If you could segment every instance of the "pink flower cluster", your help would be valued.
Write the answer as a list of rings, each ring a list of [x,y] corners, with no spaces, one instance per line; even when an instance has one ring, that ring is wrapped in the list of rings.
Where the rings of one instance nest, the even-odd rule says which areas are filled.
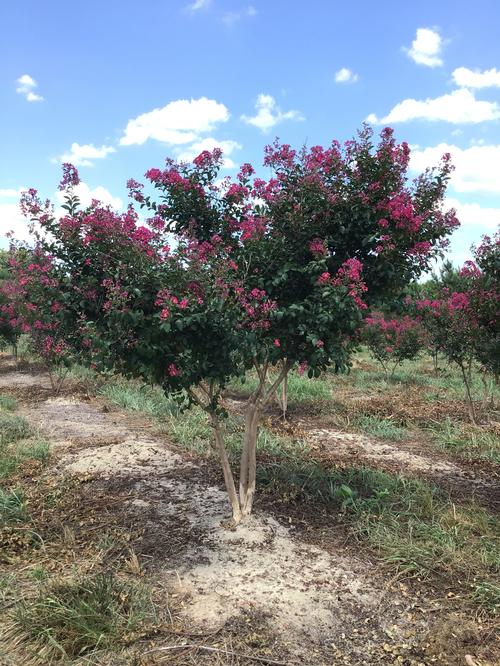
[[[63,175],[59,185],[59,190],[62,191],[77,186],[80,182],[78,171],[75,166],[70,163],[63,163],[62,165]]]
[[[309,249],[312,254],[316,258],[324,257],[327,253],[327,249],[325,241],[319,238],[314,238],[309,244]]]
[[[180,298],[171,293],[170,289],[163,289],[158,292],[154,305],[161,306],[160,319],[165,320],[170,317],[172,309],[183,310],[187,309],[190,303],[187,297]],[[199,296],[197,299],[198,304],[203,304],[203,299]]]
[[[331,283],[336,286],[341,285],[347,286],[349,295],[357,306],[361,309],[368,308],[360,296],[367,291],[367,287],[362,278],[361,274],[363,266],[361,262],[356,258],[352,258],[345,261],[338,270],[335,277]]]
[[[254,287],[249,293],[241,285],[235,284],[230,286],[236,297],[237,301],[242,309],[246,316],[247,320],[243,325],[247,325],[252,330],[268,330],[271,324],[270,319],[272,313],[277,307],[277,303],[269,298],[265,291]]]

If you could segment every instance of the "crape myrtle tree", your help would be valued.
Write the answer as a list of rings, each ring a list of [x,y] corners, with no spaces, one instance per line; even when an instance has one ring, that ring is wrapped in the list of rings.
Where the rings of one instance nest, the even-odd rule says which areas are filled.
[[[395,370],[406,360],[412,360],[417,356],[426,343],[426,337],[424,329],[418,320],[407,315],[400,317],[387,318],[381,312],[374,312],[365,318],[363,327],[360,334],[360,341],[367,346],[372,356],[379,362],[387,376],[394,377]]]
[[[253,168],[245,163],[235,179],[220,179],[221,151],[203,152],[190,165],[167,160],[165,169],[152,168],[146,173],[147,187],[133,180],[128,183],[132,197],[150,216],[142,226],[132,207],[121,216],[95,202],[88,210],[78,209],[72,190],[78,175],[67,166],[62,186],[66,188],[67,214],[59,220],[45,213],[34,192],[25,204],[31,219],[40,219],[45,230],[38,241],[60,286],[59,328],[67,345],[97,367],[114,367],[126,375],[154,381],[187,405],[198,404],[207,412],[213,426],[235,524],[251,512],[255,490],[257,434],[262,411],[294,364],[315,377],[332,364],[345,368],[367,305],[396,291],[427,268],[430,260],[446,245],[446,237],[458,223],[453,211],[443,212],[442,206],[450,165],[446,155],[439,167],[410,182],[407,177],[409,147],[396,144],[390,129],[384,130],[376,146],[370,129],[365,127],[354,141],[297,152],[277,142],[266,148],[264,164],[274,170],[270,180],[256,179]],[[259,381],[246,406],[238,492],[224,444],[222,390],[231,378],[242,376],[253,367]],[[271,367],[278,369],[268,382]]]
[[[483,371],[491,373],[497,379],[500,369],[500,237],[497,233],[496,238],[484,237],[480,246],[473,249],[475,261],[467,261],[457,274],[453,284],[457,291],[452,291],[445,283],[435,291],[436,298],[419,299],[415,303],[416,312],[427,332],[432,348],[443,354],[449,362],[459,367],[463,378],[471,421],[476,423],[477,416],[472,394],[472,369],[474,362],[479,363]]]
[[[14,355],[17,359],[17,346],[21,331],[16,319],[13,301],[14,294],[10,290],[9,253],[5,251],[0,251],[0,342],[6,343],[12,347]]]
[[[498,380],[500,372],[500,232],[497,232],[494,237],[484,236],[481,243],[477,248],[473,248],[475,263],[470,264],[462,269],[462,275],[465,271],[471,277],[471,307],[477,319],[479,331],[475,344],[476,358],[479,363]]]

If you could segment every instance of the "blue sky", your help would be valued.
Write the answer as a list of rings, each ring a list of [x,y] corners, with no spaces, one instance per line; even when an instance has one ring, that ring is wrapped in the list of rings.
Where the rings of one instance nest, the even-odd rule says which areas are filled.
[[[226,151],[229,166],[246,161],[261,165],[264,145],[276,136],[296,146],[349,139],[367,117],[378,128],[393,126],[399,139],[408,141],[413,149],[412,166],[417,170],[436,162],[445,150],[451,151],[457,168],[449,193],[450,203],[457,207],[462,226],[452,239],[451,257],[458,263],[467,257],[470,244],[494,230],[500,219],[500,7],[498,0],[446,0],[405,3],[398,0],[367,1],[217,0],[88,0],[84,2],[3,1],[0,6],[0,239],[11,227],[20,238],[27,233],[17,210],[18,189],[33,186],[45,196],[53,197],[59,180],[61,159],[76,162],[86,186],[82,197],[95,195],[118,205],[126,202],[125,180],[134,176],[138,181],[149,167],[162,165],[165,156],[186,158],[219,142]]]

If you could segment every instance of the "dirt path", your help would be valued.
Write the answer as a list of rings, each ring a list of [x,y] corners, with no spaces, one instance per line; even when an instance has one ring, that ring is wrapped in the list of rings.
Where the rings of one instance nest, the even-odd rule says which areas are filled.
[[[423,654],[421,647],[440,605],[422,597],[414,598],[403,585],[392,591],[390,576],[384,575],[367,556],[329,552],[301,541],[269,515],[258,514],[234,532],[221,528],[220,521],[229,515],[225,492],[218,487],[206,485],[194,460],[179,453],[129,416],[116,410],[111,411],[98,402],[63,396],[21,406],[20,411],[54,443],[55,460],[49,474],[83,476],[106,484],[124,487],[135,497],[130,501],[130,511],[143,513],[145,532],[155,538],[154,557],[145,561],[149,576],[158,584],[174,590],[184,598],[183,616],[198,630],[217,629],[227,621],[250,613],[267,619],[290,655],[289,664],[405,664],[412,666],[430,663]],[[11,369],[0,374],[0,391],[15,387],[46,388],[46,377],[18,372]],[[333,440],[331,432],[318,431],[309,434],[339,447],[338,441],[359,447],[368,455],[368,443],[361,439]],[[174,555],[169,546],[174,534],[184,542]],[[390,447],[372,455],[394,455]],[[409,459],[412,464],[423,464],[415,457]]]

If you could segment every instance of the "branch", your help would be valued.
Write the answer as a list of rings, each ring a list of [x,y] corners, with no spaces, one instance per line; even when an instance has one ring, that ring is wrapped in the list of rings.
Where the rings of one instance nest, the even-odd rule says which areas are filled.
[[[264,398],[263,402],[266,403],[275,392],[292,366],[292,365],[288,360],[284,361],[281,370],[278,375],[278,376],[268,391],[264,394]]]
[[[287,662],[273,660],[268,658],[253,655],[234,652],[230,650],[195,644],[183,644],[185,645],[168,646],[156,648],[145,652],[144,655],[150,654],[156,652],[163,651],[187,649],[195,649],[204,651],[218,653],[251,660],[276,666],[287,666]]]
[[[203,403],[199,396],[195,393],[194,389],[188,388],[186,388],[186,393],[190,396],[194,403],[201,407],[204,411],[207,411],[207,405]]]

